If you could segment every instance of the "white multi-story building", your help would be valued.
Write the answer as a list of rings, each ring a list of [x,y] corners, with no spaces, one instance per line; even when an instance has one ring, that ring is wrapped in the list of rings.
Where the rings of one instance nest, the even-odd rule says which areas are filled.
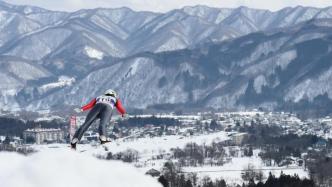
[[[44,143],[45,141],[54,142],[62,142],[60,141],[64,140],[64,134],[63,130],[59,129],[50,129],[37,128],[33,129],[28,129],[23,132],[23,137],[26,143],[28,139],[31,138],[38,144]]]

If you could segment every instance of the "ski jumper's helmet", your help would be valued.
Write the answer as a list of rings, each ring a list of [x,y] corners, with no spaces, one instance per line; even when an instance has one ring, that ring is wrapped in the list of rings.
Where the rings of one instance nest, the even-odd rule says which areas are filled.
[[[116,98],[117,98],[117,94],[114,90],[110,89],[109,89],[105,91],[105,95],[108,96],[112,96]]]

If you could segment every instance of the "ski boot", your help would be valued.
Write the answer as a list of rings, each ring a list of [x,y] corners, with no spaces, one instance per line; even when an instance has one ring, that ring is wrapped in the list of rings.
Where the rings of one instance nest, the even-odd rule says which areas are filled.
[[[100,142],[102,145],[108,143],[112,141],[111,138],[109,138],[105,136],[100,136],[99,138]]]
[[[72,150],[76,150],[76,145],[78,141],[77,137],[76,139],[75,137],[73,140],[72,138],[71,144],[70,142],[71,148]]]

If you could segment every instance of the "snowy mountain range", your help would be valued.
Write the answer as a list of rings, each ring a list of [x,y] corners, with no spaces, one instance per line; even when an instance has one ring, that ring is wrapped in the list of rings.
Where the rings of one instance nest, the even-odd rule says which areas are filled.
[[[241,7],[233,9],[221,9],[202,6],[186,7],[165,13],[137,12],[127,8],[82,10],[73,13],[52,11],[30,6],[15,6],[0,1],[0,85],[1,91],[0,102],[5,109],[58,109],[68,105],[80,105],[109,88],[118,89],[124,104],[133,108],[144,108],[159,105],[172,107],[176,106],[191,107],[210,107],[218,109],[233,109],[262,106],[271,109],[283,108],[290,103],[298,103],[304,100],[310,103],[318,97],[332,98],[332,88],[327,84],[331,79],[331,56],[332,6],[323,9],[307,7],[286,8],[276,12]]]

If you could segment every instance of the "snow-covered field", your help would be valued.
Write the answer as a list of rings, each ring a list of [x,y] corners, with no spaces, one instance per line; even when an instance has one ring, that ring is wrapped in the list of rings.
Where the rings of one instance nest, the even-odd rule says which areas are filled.
[[[157,137],[151,138],[150,137],[133,139],[123,138],[117,140],[107,145],[108,151],[112,152],[113,154],[131,149],[135,150],[139,152],[139,162],[133,163],[141,173],[143,173],[152,168],[160,170],[165,162],[167,161],[167,156],[171,152],[170,148],[183,148],[187,143],[194,142],[200,145],[204,144],[209,146],[213,141],[220,142],[229,139],[228,134],[222,131],[220,132],[186,137],[178,135]],[[286,174],[296,174],[302,177],[308,177],[308,173],[302,168],[294,166],[286,167],[268,167],[263,164],[263,162],[258,155],[259,150],[254,150],[254,156],[250,157],[232,157],[231,161],[221,166],[210,166],[206,165],[201,167],[187,167],[183,168],[183,172],[188,173],[193,172],[197,173],[200,178],[207,176],[211,177],[212,179],[223,178],[229,183],[236,183],[240,184],[244,181],[241,178],[241,172],[250,164],[254,166],[255,170],[262,170],[266,178],[270,172],[278,176],[282,172]],[[105,156],[108,152],[104,150],[104,147],[100,146],[96,143],[95,145],[85,144],[78,144],[78,151],[83,155],[89,156],[90,155],[100,155]],[[56,149],[61,152],[69,149],[68,145],[60,144],[53,144],[49,145],[35,145],[34,148],[42,152],[51,149]],[[158,155],[167,155],[163,159],[152,159]]]
[[[41,86],[42,87],[38,88],[39,92],[43,93],[55,88],[59,88],[67,86],[70,86],[76,81],[75,78],[71,77],[64,76],[60,76],[58,80],[58,82],[49,83]]]
[[[252,157],[240,157],[232,158],[232,161],[222,166],[218,166],[188,167],[184,168],[184,172],[190,172],[197,173],[200,178],[203,178],[204,176],[208,176],[212,179],[218,179],[222,178],[229,183],[241,184],[243,181],[241,177],[241,172],[248,167],[249,164],[253,166],[255,172],[262,171],[266,179],[271,171],[274,176],[278,176],[282,173],[292,175],[297,174],[300,178],[308,177],[308,174],[303,168],[294,166],[286,167],[268,167],[264,165],[261,159],[257,156]]]
[[[178,135],[157,137],[149,138],[151,137],[134,139],[126,138],[121,138],[107,145],[108,150],[113,153],[124,151],[128,149],[133,149],[139,152],[142,157],[152,156],[159,153],[161,151],[169,152],[171,148],[178,148],[176,147],[182,148],[188,143],[194,142],[200,145],[205,144],[207,145],[212,143],[214,141],[218,142],[223,141],[229,139],[226,132],[221,131],[221,132],[214,133],[196,136],[191,136],[187,137]],[[78,151],[84,150],[84,154],[99,154],[104,153],[102,148],[95,148],[96,146],[89,144],[78,144]],[[36,145],[32,147],[35,149],[41,151],[49,149],[50,147],[58,149],[67,149],[67,145],[59,144],[52,144],[50,145]]]
[[[104,55],[103,52],[100,51],[91,47],[87,46],[83,49],[85,49],[86,53],[90,58],[94,58],[100,60],[102,60]]]

